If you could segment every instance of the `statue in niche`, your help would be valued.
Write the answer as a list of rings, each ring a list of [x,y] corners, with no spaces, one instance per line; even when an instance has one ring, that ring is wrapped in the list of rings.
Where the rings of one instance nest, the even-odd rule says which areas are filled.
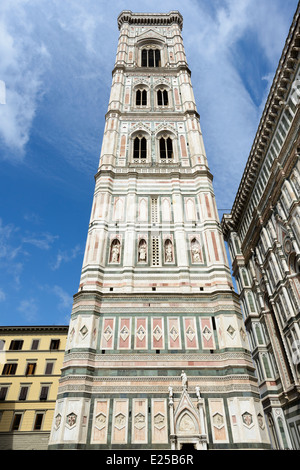
[[[193,263],[197,263],[201,262],[201,254],[199,242],[194,238],[191,243],[191,249],[192,261]]]
[[[120,255],[120,241],[116,239],[112,241],[111,247],[110,262],[115,263],[119,263]]]
[[[181,376],[182,382],[182,386],[184,390],[187,390],[188,385],[188,381],[186,373],[182,370]]]
[[[143,239],[139,241],[138,256],[138,261],[141,262],[147,262],[147,244],[145,240]]]
[[[165,262],[173,262],[173,249],[171,240],[167,239],[165,243]]]

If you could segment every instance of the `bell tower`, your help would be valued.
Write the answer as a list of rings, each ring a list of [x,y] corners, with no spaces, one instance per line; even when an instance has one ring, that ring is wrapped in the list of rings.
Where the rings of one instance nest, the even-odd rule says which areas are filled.
[[[211,175],[208,164],[181,33],[184,20],[178,10],[165,14],[135,13],[124,11],[117,17],[120,34],[98,170],[95,179],[95,190],[78,293],[74,295],[68,338],[50,440],[50,448],[125,449],[179,449],[185,445],[192,445],[195,449],[268,448],[269,443],[255,375],[238,298],[234,291],[216,206]]]

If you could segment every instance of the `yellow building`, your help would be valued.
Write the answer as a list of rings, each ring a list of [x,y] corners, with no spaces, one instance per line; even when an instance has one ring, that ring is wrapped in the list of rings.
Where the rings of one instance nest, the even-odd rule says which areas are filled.
[[[0,450],[25,450],[33,449],[40,450],[47,449],[50,430],[52,423],[58,387],[58,382],[60,377],[68,330],[68,326],[1,326],[0,332]]]

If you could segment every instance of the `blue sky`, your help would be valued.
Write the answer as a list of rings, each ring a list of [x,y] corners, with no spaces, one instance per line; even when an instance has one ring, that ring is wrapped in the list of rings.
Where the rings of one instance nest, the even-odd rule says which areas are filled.
[[[0,149],[1,171],[0,198],[0,325],[68,324],[72,306],[72,297],[78,288],[94,188],[94,178],[98,165],[105,115],[107,108],[118,39],[117,16],[124,9],[140,12],[165,12],[178,9],[184,17],[183,37],[198,109],[210,168],[214,176],[214,187],[219,210],[231,208],[254,138],[267,96],[298,2],[294,0],[199,0],[172,1],[118,0],[109,2],[100,0],[2,0],[0,7],[0,80],[6,84],[5,104],[0,104]]]

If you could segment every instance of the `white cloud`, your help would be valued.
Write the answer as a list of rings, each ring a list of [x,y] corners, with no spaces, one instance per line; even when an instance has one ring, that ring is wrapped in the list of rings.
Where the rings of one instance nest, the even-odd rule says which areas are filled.
[[[77,257],[77,255],[81,253],[81,249],[79,245],[76,245],[75,247],[70,250],[66,251],[60,251],[57,255],[55,260],[51,265],[52,270],[56,270],[59,269],[62,263],[67,263],[71,261]]]
[[[34,212],[27,212],[29,213],[25,213],[23,217],[25,221],[38,225],[40,224],[42,220],[39,214],[38,214]]]
[[[89,4],[93,7],[90,9],[88,3],[77,2],[66,0],[63,2],[55,0],[55,3],[58,15],[57,14],[58,23],[61,28],[75,37],[80,37],[80,39],[85,45],[87,52],[92,54],[100,52],[95,43],[95,37],[100,24],[104,22],[104,16],[100,14],[95,15],[93,11],[95,4]]]
[[[58,297],[60,301],[58,307],[60,310],[64,310],[67,309],[71,310],[72,305],[73,297],[67,293],[64,289],[59,286],[55,285],[53,288],[53,290],[54,294]]]
[[[2,152],[3,156],[14,161],[22,160],[25,154],[25,148],[30,136],[31,125],[35,115],[38,102],[42,92],[42,76],[49,58],[45,45],[37,41],[32,34],[31,22],[25,14],[25,9],[27,2],[17,0],[13,5],[10,1],[4,0],[1,4],[0,10],[1,14],[0,25],[0,79],[5,82],[6,94],[6,104],[0,107],[0,143],[2,140],[2,146],[12,152]]]
[[[259,106],[252,98],[248,90],[246,81],[240,69],[240,59],[236,52],[237,45],[243,40],[251,50],[251,38],[257,38],[257,54],[262,54],[270,77],[274,76],[276,66],[282,50],[289,26],[289,20],[286,15],[282,15],[283,8],[281,2],[265,0],[227,0],[221,1],[215,0],[213,12],[206,2],[194,2],[185,16],[183,36],[189,64],[192,71],[192,82],[196,98],[196,102],[201,118],[201,124],[209,165],[214,176],[214,184],[218,207],[230,209],[240,181],[255,135],[270,85],[268,81],[257,83],[260,101]],[[257,64],[253,63],[253,76],[257,76]],[[276,41],[272,40],[276,29]],[[251,74],[251,66],[247,73]],[[267,30],[268,34],[263,33]]]
[[[22,248],[20,243],[16,244],[15,242],[12,242],[12,238],[19,232],[19,229],[12,224],[4,225],[2,220],[0,217],[0,260],[4,261],[11,262],[17,257]]]
[[[13,224],[4,224],[0,217],[0,262],[1,274],[6,274],[6,280],[8,275],[13,279],[15,288],[19,288],[20,284],[20,277],[27,260],[31,258],[32,254],[29,250],[25,249],[25,245],[30,245],[42,250],[50,250],[58,236],[46,232],[38,234],[28,232],[24,234],[20,227],[17,227]]]
[[[163,4],[157,0],[135,0],[107,2],[103,0],[64,0],[54,0],[50,3],[46,0],[18,0],[14,3],[4,0],[3,14],[0,26],[0,79],[5,80],[7,88],[7,104],[1,107],[0,137],[7,146],[18,151],[14,153],[14,159],[23,157],[42,94],[47,90],[47,108],[43,109],[46,124],[42,131],[42,138],[58,149],[63,147],[65,151],[63,156],[70,164],[89,172],[95,169],[95,149],[100,148],[101,128],[108,103],[108,97],[118,38],[117,16],[123,8],[135,11],[166,11],[179,9],[184,17],[183,38],[192,74],[192,80],[204,135],[209,164],[214,174],[218,197],[229,207],[239,183],[255,134],[269,83],[267,83],[259,107],[252,99],[239,72],[233,53],[235,45],[250,32],[255,35],[265,57],[269,61],[268,70],[272,77],[288,31],[290,19],[281,0],[216,0],[212,2],[189,0],[166,0]]]
[[[49,233],[43,233],[41,234],[29,234],[26,236],[22,237],[22,242],[25,243],[33,245],[43,250],[49,250],[52,246],[55,240],[59,238],[58,236],[53,235]]]
[[[38,311],[37,299],[33,298],[28,298],[30,299],[24,299],[20,302],[18,307],[17,310],[23,314],[26,321],[28,322],[32,322],[36,320]]]

